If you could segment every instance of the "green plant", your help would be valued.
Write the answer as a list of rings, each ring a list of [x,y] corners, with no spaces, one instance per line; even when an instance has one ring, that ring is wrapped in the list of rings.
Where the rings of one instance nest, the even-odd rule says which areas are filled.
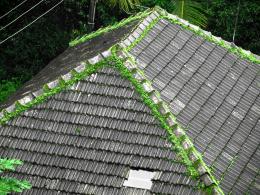
[[[240,1],[240,8],[238,17],[238,21],[236,29],[235,44],[240,46],[245,49],[249,50],[256,54],[260,55],[260,30],[259,32],[260,26],[260,6],[259,1],[245,0]],[[219,36],[228,41],[232,41],[233,34],[235,26],[235,21],[239,0],[228,0],[230,1],[222,0],[215,0],[213,1],[208,1],[208,23],[207,30],[211,32],[215,35]]]
[[[5,195],[12,192],[21,192],[24,190],[29,189],[31,188],[31,184],[29,182],[25,181],[20,181],[16,179],[12,178],[2,177],[0,177],[0,195]],[[0,158],[0,174],[2,174],[4,172],[10,171],[14,171],[17,165],[22,165],[22,161],[14,159],[9,159],[3,158],[5,159]]]
[[[81,133],[81,129],[80,128],[76,128],[75,130],[79,135]]]
[[[7,100],[8,97],[13,93],[20,87],[22,83],[20,78],[13,78],[9,80],[6,80],[0,81],[0,102],[2,102],[6,100]]]

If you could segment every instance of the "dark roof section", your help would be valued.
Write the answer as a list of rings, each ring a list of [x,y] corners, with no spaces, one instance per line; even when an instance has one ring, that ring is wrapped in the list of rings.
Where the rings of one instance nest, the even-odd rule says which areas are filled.
[[[23,160],[25,165],[19,166],[15,173],[8,175],[28,180],[33,184],[33,189],[23,193],[26,194],[36,194],[40,192],[46,194],[59,192],[74,194],[148,194],[152,193],[177,194],[201,194],[192,188],[198,183],[185,175],[186,167],[179,163],[173,163],[172,160],[176,160],[176,155],[172,150],[171,145],[166,138],[166,131],[159,126],[159,122],[155,119],[150,110],[142,101],[128,81],[121,78],[119,74],[111,68],[103,68],[101,71],[75,84],[71,88],[52,97],[40,104],[25,112],[20,116],[8,122],[0,131],[0,156],[6,156]],[[153,184],[151,191],[123,187],[123,183],[131,167],[135,168],[152,170],[158,172]]]
[[[132,30],[136,25],[138,21],[134,21],[118,29],[105,33],[100,36],[95,37],[89,40],[74,47],[70,47],[56,58],[53,60],[42,70],[34,77],[15,93],[3,104],[0,105],[0,110],[8,106],[17,100],[21,99],[24,96],[41,88],[42,86],[50,81],[57,79],[58,77],[67,73],[74,68],[81,62],[93,57],[98,53],[100,53],[106,50],[118,42]]]
[[[189,31],[184,29],[165,20],[160,20],[150,31],[130,52],[136,59],[139,64],[139,68],[143,69],[146,75],[153,85],[160,93],[164,101],[168,103],[173,114],[175,114],[179,122],[188,129],[187,133],[194,143],[196,148],[205,156],[203,158],[207,165],[213,168],[215,177],[222,182],[219,184],[225,193],[242,194],[249,192],[253,194],[259,194],[259,186],[260,151],[259,147],[260,133],[260,92],[259,88],[260,78],[257,74],[260,70],[260,66],[242,59],[223,48],[205,40]],[[254,186],[250,184],[256,179],[258,184]]]

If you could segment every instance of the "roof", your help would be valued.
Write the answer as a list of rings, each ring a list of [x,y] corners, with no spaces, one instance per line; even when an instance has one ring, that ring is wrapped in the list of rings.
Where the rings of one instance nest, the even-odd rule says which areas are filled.
[[[201,194],[205,192],[216,194],[228,193],[237,194],[256,194],[260,193],[259,184],[260,152],[259,148],[260,132],[260,120],[259,71],[259,61],[256,56],[216,37],[158,8],[131,18],[120,23],[115,28],[110,27],[72,42],[71,47],[50,64],[6,103],[3,107],[1,123],[7,123],[0,127],[0,156],[20,159],[25,162],[12,176],[29,180],[34,187],[25,194],[54,194],[58,192],[66,194],[151,194],[155,193],[170,194]],[[151,190],[146,190],[124,187],[123,183],[131,168],[156,171]],[[104,39],[110,41],[106,46],[100,45]]]

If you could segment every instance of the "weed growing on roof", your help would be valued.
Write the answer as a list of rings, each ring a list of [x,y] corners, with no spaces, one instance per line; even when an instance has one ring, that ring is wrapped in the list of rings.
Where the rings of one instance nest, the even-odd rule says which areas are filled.
[[[77,128],[75,129],[76,133],[80,134],[81,133],[81,129],[79,128]]]
[[[26,181],[20,181],[14,178],[0,177],[0,194],[2,195],[6,195],[12,192],[21,192],[24,190],[29,189],[32,187],[30,183]],[[0,174],[4,172],[13,171],[15,170],[16,166],[21,165],[22,165],[22,161],[15,159],[5,159],[7,158],[1,159],[0,157]]]
[[[244,194],[246,195],[250,195],[249,192],[251,187],[257,182],[257,178],[260,174],[260,168],[259,168],[257,173],[254,178],[249,185],[246,193]]]
[[[238,155],[237,155],[233,158],[232,159],[225,171],[222,173],[220,180],[221,183],[224,178],[226,172],[230,169],[237,159],[238,157]]]

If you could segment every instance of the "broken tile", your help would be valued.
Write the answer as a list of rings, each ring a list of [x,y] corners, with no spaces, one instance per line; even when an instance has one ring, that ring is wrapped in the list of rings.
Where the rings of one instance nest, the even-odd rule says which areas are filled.
[[[52,89],[58,86],[59,82],[59,80],[54,80],[54,81],[47,83],[48,88],[51,89]]]
[[[112,55],[110,48],[109,50],[107,50],[101,53],[101,55],[105,58],[106,58]]]
[[[177,127],[174,131],[174,135],[179,138],[180,137],[186,134],[185,133],[180,127]]]
[[[205,175],[201,176],[201,179],[203,183],[207,186],[209,186],[213,184],[214,182],[213,181],[208,174],[203,174]]]
[[[72,75],[71,72],[69,72],[66,74],[61,76],[62,79],[66,82],[72,79]]]
[[[77,73],[79,73],[83,72],[86,68],[86,63],[84,62],[82,62],[78,64],[77,65],[74,69]]]
[[[139,81],[140,82],[144,81],[145,79],[143,73],[141,71],[137,70],[133,75],[135,79]]]
[[[43,89],[39,89],[39,90],[32,92],[32,93],[34,97],[38,97],[42,95],[44,92],[44,90]]]
[[[192,147],[193,146],[191,142],[188,140],[184,140],[182,143],[183,148],[186,150]]]
[[[158,94],[159,93],[156,93],[155,91],[151,93],[150,96],[151,100],[156,104],[160,104],[158,103],[162,102],[162,100]]]

